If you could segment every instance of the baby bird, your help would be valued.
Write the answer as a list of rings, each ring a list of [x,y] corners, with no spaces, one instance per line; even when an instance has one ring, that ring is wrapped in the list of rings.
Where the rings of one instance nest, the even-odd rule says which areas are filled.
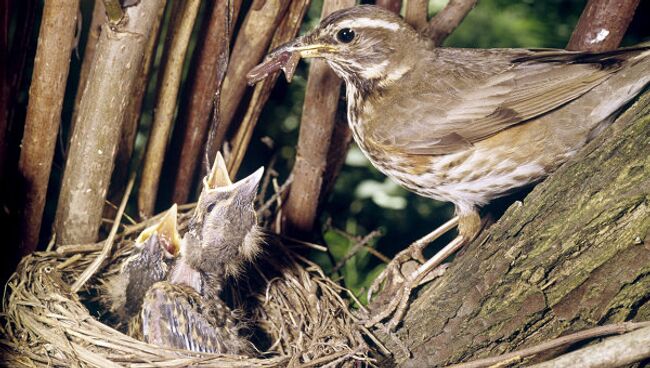
[[[143,325],[143,337],[146,342],[165,347],[184,349],[201,352],[252,355],[254,351],[253,345],[239,333],[243,325],[236,314],[220,299],[219,295],[227,278],[238,276],[244,264],[254,259],[260,251],[261,238],[253,203],[263,171],[262,167],[248,177],[233,184],[230,180],[222,156],[218,154],[213,170],[203,181],[204,187],[181,244],[180,255],[167,281],[154,284],[146,294],[141,314]]]
[[[117,316],[120,322],[129,324],[129,334],[136,335],[138,321],[136,317],[139,313],[145,293],[154,284],[166,278],[173,262],[180,252],[180,236],[177,230],[177,207],[175,203],[158,222],[142,231],[136,240],[133,254],[125,260],[119,273],[108,280],[105,286],[104,302],[113,314]]]

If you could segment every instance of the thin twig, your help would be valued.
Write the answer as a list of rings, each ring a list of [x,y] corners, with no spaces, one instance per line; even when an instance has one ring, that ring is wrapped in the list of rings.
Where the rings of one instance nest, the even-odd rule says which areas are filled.
[[[361,249],[367,246],[369,242],[383,234],[380,230],[374,230],[366,235],[359,241],[354,244],[341,260],[340,259],[330,273],[335,274],[347,263],[347,261],[351,258],[357,254]]]
[[[72,292],[76,293],[99,269],[104,261],[107,259],[111,251],[114,239],[121,222],[129,197],[134,185],[136,176],[134,171],[131,177],[128,184],[123,198],[116,216],[115,221],[105,242],[101,253],[85,271],[80,275],[71,288]]]
[[[433,40],[435,44],[439,46],[460,24],[465,17],[475,6],[478,0],[450,0],[449,3],[430,20],[423,33]]]
[[[610,325],[601,326],[585,330],[572,334],[553,339],[532,347],[519,350],[498,356],[476,360],[471,362],[448,366],[447,368],[478,368],[487,367],[518,357],[523,358],[538,354],[545,351],[567,345],[586,340],[610,335],[627,333],[645,327],[650,326],[650,322],[624,322]]]

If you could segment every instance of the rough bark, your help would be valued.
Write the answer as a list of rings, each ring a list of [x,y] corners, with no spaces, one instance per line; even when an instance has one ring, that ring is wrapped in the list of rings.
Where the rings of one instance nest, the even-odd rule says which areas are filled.
[[[38,242],[56,140],[58,134],[71,54],[74,43],[79,0],[66,0],[58,2],[47,1],[44,6],[31,84],[29,92],[29,100],[19,162],[19,178],[24,197],[20,227],[20,254],[25,255],[34,251]]]
[[[430,20],[423,31],[427,36],[433,40],[436,45],[441,45],[446,38],[456,29],[465,17],[476,5],[479,0],[450,0],[448,4]]]
[[[98,39],[101,32],[101,27],[107,20],[103,2],[100,0],[95,0],[93,8],[92,17],[84,50],[77,89],[70,128],[70,131],[73,131],[80,104],[82,93],[84,90],[92,64],[94,57]]]
[[[134,85],[132,94],[128,101],[128,105],[125,111],[125,115],[122,130],[118,144],[114,171],[112,175],[109,190],[109,201],[114,204],[119,203],[123,196],[126,188],[130,169],[130,163],[132,158],[141,115],[142,108],[148,84],[150,72],[160,36],[159,32],[166,6],[164,1],[162,6],[160,7],[152,25],[151,36],[149,38],[141,64],[141,71],[138,75]],[[116,208],[109,206],[105,208],[105,217],[110,218],[114,218],[116,213]]]
[[[232,51],[226,76],[222,88],[223,92],[220,103],[220,119],[214,140],[214,151],[208,155],[212,158],[224,141],[236,111],[247,87],[246,74],[261,61],[267,51],[272,38],[285,11],[291,2],[287,0],[255,0],[252,5],[240,29]]]
[[[92,242],[96,240],[109,181],[112,172],[115,153],[125,113],[137,76],[141,71],[140,67],[154,20],[163,4],[162,0],[141,1],[137,6],[126,8],[127,21],[117,26],[104,25],[98,43],[95,57],[81,101],[81,106],[70,146],[55,221],[57,244]]]
[[[633,17],[640,0],[589,0],[575,28],[567,47],[568,50],[599,51],[604,51],[614,49],[619,45]]]
[[[228,164],[228,171],[233,177],[236,175],[244,157],[252,136],[253,130],[257,123],[260,115],[265,104],[268,99],[278,77],[279,73],[275,74],[256,85],[248,107],[244,117],[234,136],[231,141],[232,152]],[[271,41],[270,48],[274,48],[289,41],[295,37],[299,30],[306,12],[311,0],[299,0],[291,2],[285,16],[282,19]],[[218,141],[214,148],[220,147]],[[224,83],[224,93],[227,87]]]
[[[294,167],[292,171],[294,178],[285,206],[283,224],[286,232],[293,235],[306,234],[310,232],[316,218],[318,205],[334,126],[342,82],[331,69],[324,60],[313,60],[309,72],[300,125],[299,139]],[[337,10],[353,6],[355,0],[326,0],[323,5],[321,19]]]
[[[182,76],[183,66],[191,35],[201,2],[197,0],[186,1],[186,2],[174,4],[180,8],[174,16],[170,26],[174,28],[168,36],[166,44],[165,55],[162,71],[162,77],[157,98],[152,128],[147,146],[139,189],[138,198],[138,206],[140,218],[149,218],[154,212],[162,167],[176,110],[177,102]]]
[[[184,128],[183,139],[175,182],[172,202],[182,204],[187,202],[197,165],[202,161],[200,155],[205,139],[216,93],[220,90],[227,65],[230,37],[235,20],[230,20],[230,29],[226,30],[225,26],[228,22],[228,6],[229,0],[216,0],[210,2],[211,11],[201,33],[202,38],[192,70],[190,91],[187,104],[187,115],[183,117],[184,121]],[[233,18],[236,18],[237,14],[233,14]]]
[[[405,21],[415,28],[417,30],[421,30],[425,28],[427,24],[428,16],[428,0],[405,0],[405,12],[404,17]]]
[[[614,124],[588,145],[573,159],[533,190],[521,204],[513,204],[499,221],[468,246],[464,254],[456,258],[443,276],[428,288],[412,303],[398,334],[414,355],[411,359],[398,354],[395,362],[401,366],[437,366],[494,355],[533,345],[554,337],[597,325],[628,320],[650,320],[650,165],[650,92],[646,94]]]

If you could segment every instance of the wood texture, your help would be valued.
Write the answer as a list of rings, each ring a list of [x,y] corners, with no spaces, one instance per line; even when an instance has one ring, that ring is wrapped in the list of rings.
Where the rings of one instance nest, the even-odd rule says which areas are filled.
[[[315,221],[327,160],[341,89],[341,81],[331,69],[324,60],[314,59],[310,67],[302,113],[296,158],[292,172],[294,179],[284,209],[283,230],[292,235],[298,235],[310,232]],[[322,11],[321,18],[325,17],[334,11],[352,6],[356,3],[352,0],[325,0]]]
[[[440,46],[447,37],[457,28],[468,13],[474,8],[478,1],[479,0],[450,0],[448,4],[429,21],[423,31],[427,36],[433,40],[436,45]]]
[[[415,28],[416,30],[420,30],[424,29],[427,25],[428,15],[428,0],[405,0],[405,12],[404,17],[405,21]]]
[[[618,47],[633,17],[640,0],[589,0],[575,28],[567,47],[568,50],[601,51],[611,50]]]
[[[166,44],[165,55],[162,68],[161,81],[159,87],[154,115],[154,119],[147,146],[138,195],[138,210],[141,218],[148,218],[154,213],[162,167],[175,115],[182,76],[183,66],[189,43],[190,38],[200,6],[200,0],[190,0],[173,5],[179,7],[178,12],[172,15],[171,29]]]
[[[29,100],[18,167],[19,172],[20,188],[24,197],[20,227],[20,254],[25,255],[35,250],[38,242],[53,157],[60,124],[61,114],[71,55],[74,44],[79,0],[63,0],[58,2],[47,1],[44,6],[31,84],[29,92]]]
[[[240,29],[231,54],[227,72],[223,85],[220,106],[219,127],[217,125],[214,142],[214,151],[218,150],[224,142],[236,111],[247,87],[246,73],[262,60],[267,51],[272,38],[290,2],[289,0],[254,0],[250,10],[247,14]],[[214,157],[213,151],[208,157]]]
[[[441,278],[423,291],[411,306],[398,333],[414,355],[410,360],[400,355],[395,362],[404,367],[443,365],[493,355],[537,344],[545,340],[596,325],[627,320],[650,320],[650,209],[647,202],[650,191],[650,178],[647,159],[650,155],[650,92],[646,94],[615,123],[548,179],[537,186],[521,204],[514,204],[497,223],[470,245],[462,256],[457,257]]]
[[[98,42],[95,59],[89,75],[86,90],[82,97],[80,110],[71,142],[56,214],[55,225],[58,244],[95,242],[101,221],[101,216],[126,108],[138,75],[141,71],[140,67],[156,16],[164,4],[163,0],[150,0],[141,2],[136,6],[125,9],[128,22],[112,27],[104,25]]]
[[[190,91],[188,95],[187,107],[187,114],[183,116],[184,122],[183,140],[176,175],[172,201],[179,204],[186,203],[188,199],[197,167],[202,162],[200,154],[206,140],[208,126],[216,94],[220,89],[227,66],[230,37],[237,15],[233,10],[233,18],[230,22],[230,29],[225,29],[228,12],[227,6],[230,0],[216,0],[210,2],[211,8],[210,16],[205,23],[201,33],[201,39],[191,73]],[[234,8],[239,9],[241,1],[236,1],[239,5],[233,4]]]

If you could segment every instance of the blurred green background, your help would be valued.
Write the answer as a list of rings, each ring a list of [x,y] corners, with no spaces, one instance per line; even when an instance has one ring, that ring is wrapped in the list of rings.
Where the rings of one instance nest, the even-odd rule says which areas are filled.
[[[313,252],[311,256],[329,273],[359,239],[376,230],[381,231],[381,236],[375,237],[367,244],[389,257],[449,219],[453,214],[453,206],[417,196],[404,190],[375,170],[353,143],[344,166],[332,193],[324,205],[322,213],[311,240],[328,245],[330,254]],[[480,0],[478,5],[446,42],[444,46],[485,48],[498,47],[564,47],[585,5],[587,0]],[[288,85],[283,78],[279,78],[258,125],[239,177],[245,176],[261,165],[267,165],[273,156],[277,159],[274,168],[279,174],[279,183],[283,182],[289,175],[294,159],[308,68],[308,63],[301,62],[292,83]],[[334,276],[363,299],[368,286],[385,264],[363,248],[343,266]],[[71,117],[83,48],[92,11],[92,1],[82,1],[84,30],[77,56],[73,55],[70,76],[63,114],[62,137],[67,136]],[[53,168],[42,235],[43,244],[47,243],[56,204],[64,163],[65,139],[61,139]],[[158,68],[161,54],[159,46],[142,114],[141,126],[136,145],[136,157],[142,154],[152,119]],[[637,43],[650,38],[650,1],[641,1],[634,20],[624,41],[624,46]],[[313,0],[302,28],[302,34],[316,26],[320,17],[322,0]],[[447,0],[430,0],[431,15],[446,5]],[[449,234],[429,249],[429,254],[454,235]],[[157,208],[162,211],[170,205],[163,197]],[[170,192],[169,183],[162,182],[160,193]],[[188,86],[184,81],[179,101],[183,101]],[[36,27],[30,47],[34,51],[38,32]],[[134,198],[126,213],[136,214]],[[26,102],[28,84],[22,91],[21,104]],[[262,142],[262,138],[270,138],[274,143],[272,147]],[[245,0],[241,15],[250,6],[251,0]],[[190,49],[190,56],[197,39],[196,31]],[[188,57],[185,73],[187,77],[191,64]],[[177,114],[184,114],[182,106]],[[206,13],[205,3],[201,12]]]

